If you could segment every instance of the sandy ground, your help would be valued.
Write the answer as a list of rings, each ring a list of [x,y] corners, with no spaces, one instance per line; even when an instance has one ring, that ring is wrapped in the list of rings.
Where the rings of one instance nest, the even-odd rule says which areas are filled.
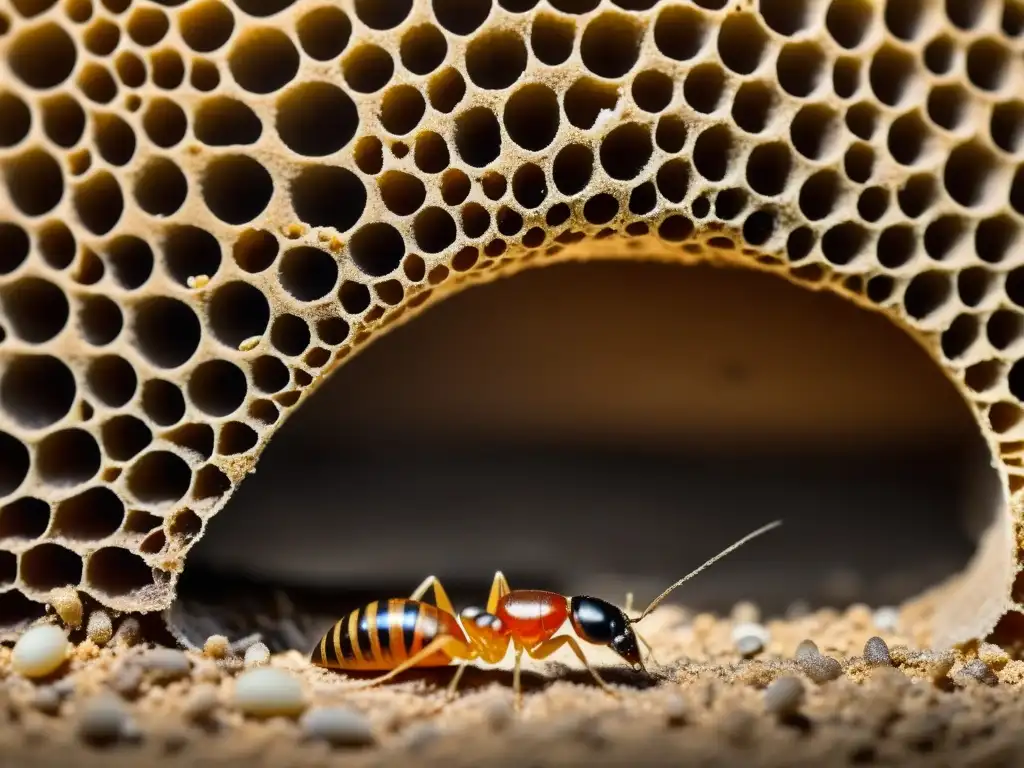
[[[822,611],[791,620],[766,622],[771,639],[753,658],[740,658],[733,641],[734,621],[671,607],[658,610],[642,626],[657,655],[649,678],[627,670],[607,651],[587,646],[588,654],[619,694],[613,697],[594,685],[567,650],[548,662],[527,664],[522,710],[512,708],[510,664],[467,671],[456,700],[446,704],[443,692],[452,670],[412,674],[378,688],[350,691],[351,678],[309,666],[298,651],[274,655],[270,663],[299,677],[309,707],[342,706],[366,716],[370,743],[336,747],[311,737],[299,716],[258,719],[243,715],[234,704],[234,687],[244,663],[236,656],[216,661],[190,650],[188,669],[177,679],[160,680],[149,674],[126,681],[129,667],[144,665],[153,644],[99,648],[87,641],[78,644],[66,666],[45,681],[32,682],[13,673],[10,648],[0,648],[0,766],[97,766],[442,765],[450,766],[661,765],[1024,765],[1024,661],[1012,660],[995,646],[960,647],[951,657],[914,649],[914,639],[877,626],[869,610],[857,606],[843,613]],[[90,700],[111,689],[118,691],[128,725],[123,737],[95,745],[82,732]],[[794,658],[798,644],[808,637],[843,666],[839,678],[816,684]],[[779,714],[766,704],[766,687],[786,674],[801,678],[806,693],[795,714]],[[877,635],[887,642],[894,664],[873,666],[863,657],[865,641]],[[196,692],[198,688],[215,694],[212,709],[196,717]]]

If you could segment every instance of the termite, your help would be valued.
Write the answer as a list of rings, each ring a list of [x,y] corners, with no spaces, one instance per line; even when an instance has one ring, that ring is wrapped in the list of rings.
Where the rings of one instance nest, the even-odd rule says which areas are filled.
[[[466,607],[458,616],[440,581],[434,576],[427,577],[409,597],[376,601],[343,617],[326,632],[309,658],[315,666],[346,671],[385,671],[387,673],[352,686],[358,688],[378,685],[414,667],[443,667],[457,661],[461,662],[447,689],[447,698],[452,699],[466,666],[477,659],[493,665],[503,660],[511,643],[515,650],[513,685],[516,708],[521,704],[520,667],[523,652],[535,660],[545,659],[564,646],[568,646],[604,691],[617,695],[588,662],[579,642],[570,634],[555,635],[567,621],[574,635],[587,643],[609,647],[635,671],[647,673],[640,654],[637,638],[651,651],[651,647],[633,627],[649,615],[671,592],[732,551],[781,524],[777,520],[745,536],[666,589],[636,618],[628,617],[627,612],[602,599],[588,596],[569,597],[544,590],[512,590],[501,571],[496,571],[485,608]],[[422,600],[433,587],[435,605]]]

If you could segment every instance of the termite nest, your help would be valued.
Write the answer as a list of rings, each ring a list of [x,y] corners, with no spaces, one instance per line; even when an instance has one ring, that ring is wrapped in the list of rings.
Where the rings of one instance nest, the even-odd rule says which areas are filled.
[[[1024,475],[1023,267],[1019,258],[1024,199],[1023,9],[1018,0],[946,4],[824,0],[738,4],[715,0],[405,0],[396,3],[203,0],[144,6],[129,0],[11,2],[0,14],[0,54],[6,74],[0,89],[0,626],[7,637],[41,616],[54,591],[70,587],[108,611],[155,611],[169,606],[188,552],[248,473],[278,426],[333,369],[380,334],[461,288],[539,265],[580,258],[649,258],[686,263],[715,259],[766,270],[875,308],[923,340],[969,400],[997,460],[1007,502],[965,574],[947,590],[928,627],[935,642],[950,643],[1015,625],[1024,611],[1013,532]]]

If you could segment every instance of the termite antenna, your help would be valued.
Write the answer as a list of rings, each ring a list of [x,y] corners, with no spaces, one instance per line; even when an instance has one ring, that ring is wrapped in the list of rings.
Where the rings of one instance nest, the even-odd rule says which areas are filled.
[[[643,612],[637,619],[628,619],[630,624],[638,623],[648,615],[674,590],[719,560],[753,539],[781,525],[783,521],[777,520],[762,527],[750,533],[737,541],[707,561],[702,565],[684,577],[673,584],[660,594]]]

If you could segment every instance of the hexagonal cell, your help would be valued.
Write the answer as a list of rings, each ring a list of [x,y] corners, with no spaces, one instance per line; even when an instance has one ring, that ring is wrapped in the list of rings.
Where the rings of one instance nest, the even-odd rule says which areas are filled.
[[[25,427],[36,429],[48,427],[64,418],[71,410],[77,391],[74,374],[66,364],[55,357],[47,355],[26,355],[12,358],[0,378],[0,406],[9,418]]]
[[[22,553],[19,564],[19,575],[23,583],[30,589],[42,592],[65,586],[77,586],[82,578],[83,566],[81,558],[73,551],[54,543],[41,543]]]
[[[0,507],[0,539],[19,539],[30,540],[40,538],[50,525],[50,505],[35,497],[24,497],[12,501]]]
[[[154,451],[145,454],[133,464],[129,471],[127,483],[129,492],[141,503],[155,505],[166,504],[178,501],[187,493],[193,475],[186,462],[175,454],[168,451]]]
[[[85,583],[91,588],[106,596],[113,597],[130,596],[144,591],[154,583],[153,570],[138,556],[129,551],[116,547],[106,547],[96,551],[88,557],[85,573]]]

